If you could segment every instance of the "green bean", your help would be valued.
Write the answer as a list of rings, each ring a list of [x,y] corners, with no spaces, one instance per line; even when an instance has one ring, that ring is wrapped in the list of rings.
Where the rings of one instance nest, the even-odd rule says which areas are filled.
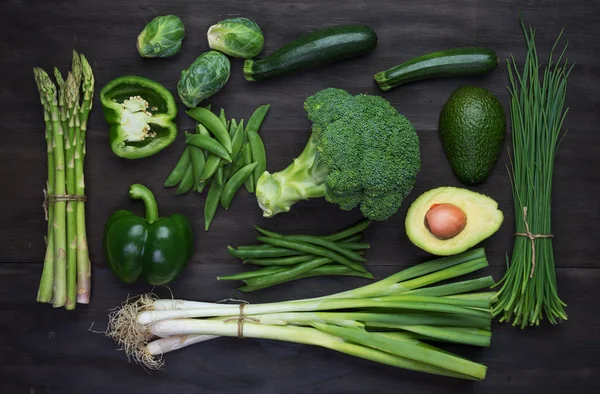
[[[354,261],[363,262],[367,260],[352,251],[346,248],[341,247],[334,242],[315,236],[305,235],[293,235],[289,236],[285,236],[280,239],[291,241],[295,241],[308,244],[317,245],[338,253]]]
[[[208,181],[215,173],[219,167],[221,162],[221,158],[215,155],[211,154],[206,160],[204,168],[200,178],[203,181]]]
[[[313,255],[300,255],[298,256],[285,257],[277,258],[265,258],[261,259],[259,258],[247,259],[243,261],[246,263],[262,266],[284,266],[293,265],[309,261],[317,257]]]
[[[252,131],[247,132],[248,140],[250,147],[253,161],[258,163],[253,173],[254,177],[253,181],[255,187],[260,176],[265,172],[267,163],[266,154],[265,148],[262,140],[257,132]]]
[[[260,250],[269,249],[278,248],[271,245],[263,244],[259,245],[246,245],[238,246],[238,249],[241,250],[255,250],[262,249]]]
[[[198,134],[193,135],[186,136],[186,143],[206,150],[230,162],[232,162],[228,152],[223,145],[222,145],[215,139]]]
[[[186,111],[187,114],[195,120],[203,124],[216,138],[226,150],[229,153],[231,153],[231,139],[227,130],[218,117],[211,112],[201,107],[197,107]]]
[[[349,243],[358,242],[362,240],[362,234],[357,234],[339,241],[336,241],[343,247],[344,242],[345,243]]]
[[[255,225],[255,228],[259,233],[264,235],[265,236],[276,238],[280,238],[284,236],[283,234],[277,233],[263,228],[258,226],[259,225]]]
[[[222,108],[221,107],[219,114],[219,119],[225,128],[226,126],[227,128],[227,121],[224,109]]]
[[[228,209],[234,196],[237,191],[242,185],[245,180],[258,164],[256,162],[245,166],[233,175],[227,182],[224,187],[223,191],[221,195],[221,204],[226,211]]]
[[[361,242],[346,242],[342,243],[338,243],[339,246],[344,249],[352,251],[359,250],[369,249],[370,248],[370,244]],[[358,252],[354,252],[352,253],[356,253]]]
[[[246,129],[247,132],[252,131],[258,133],[261,125],[270,107],[270,104],[266,104],[260,106],[254,111],[249,120]]]
[[[186,146],[178,161],[173,169],[165,181],[164,184],[165,187],[172,187],[178,184],[182,179],[190,162],[190,155],[188,147]]]
[[[191,162],[189,162],[184,175],[182,179],[177,188],[176,193],[178,195],[184,194],[186,193],[194,187],[194,179],[193,170]]]
[[[252,158],[252,154],[249,142],[245,142],[242,147],[242,152],[244,159],[244,164],[247,165],[253,162]],[[246,179],[245,184],[246,189],[250,193],[254,193],[255,191],[255,179],[254,174],[250,174],[250,176]]]
[[[286,257],[291,256],[303,255],[304,253],[296,250],[292,250],[284,248],[261,249],[251,250],[237,250],[229,246],[228,252],[234,256],[241,259],[252,258]]]
[[[231,158],[235,160],[238,156],[241,150],[244,140],[244,135],[243,120],[242,120],[234,132],[232,138],[232,149]]]
[[[279,233],[259,227],[260,226],[255,226],[255,229],[260,233],[266,236],[277,238],[281,238],[285,236],[284,234]],[[344,247],[343,243],[349,243],[359,241],[362,239],[362,234],[356,234],[337,242],[341,243],[339,246]],[[319,237],[331,241],[330,236],[325,236],[323,237]]]
[[[262,242],[281,247],[296,250],[307,253],[329,258],[360,272],[366,272],[366,269],[360,264],[339,253],[335,252],[324,247],[302,242],[276,238],[264,237],[258,237],[257,239]]]
[[[273,266],[271,267],[267,267],[253,271],[249,271],[231,275],[225,276],[218,276],[216,280],[243,280],[260,277],[266,275],[270,275],[274,273],[282,272],[290,269],[286,267],[279,267]]]
[[[214,181],[212,181],[206,198],[204,211],[205,227],[205,231],[209,230],[211,223],[216,213],[220,199],[221,191],[222,193],[223,186]]]
[[[330,241],[338,241],[349,237],[356,234],[364,231],[371,224],[371,220],[363,220],[357,224],[347,228],[339,232],[331,234],[324,237]]]
[[[269,274],[271,275],[257,277],[248,279],[244,279],[244,282],[249,285],[259,287],[265,285],[271,286],[274,282],[288,281],[296,277],[301,274],[323,265],[333,262],[331,259],[324,257],[317,257],[307,262],[299,264],[293,267],[280,272]]]

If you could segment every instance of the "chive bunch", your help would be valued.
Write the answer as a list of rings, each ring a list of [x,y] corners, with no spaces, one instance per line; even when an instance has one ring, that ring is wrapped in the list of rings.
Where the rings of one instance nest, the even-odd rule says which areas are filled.
[[[285,235],[264,229],[256,225],[256,230],[261,234],[257,239],[264,244],[255,246],[241,246],[236,249],[230,246],[228,248],[229,253],[247,263],[263,267],[257,270],[226,276],[219,276],[217,280],[242,280],[245,284],[237,289],[243,292],[251,292],[294,280],[308,277],[324,275],[334,275],[355,276],[372,279],[374,275],[362,265],[366,260],[362,255],[364,250],[369,248],[369,244],[361,242],[363,231],[370,225],[371,221],[365,220],[339,232],[325,236],[301,235]]]
[[[209,186],[204,209],[205,231],[208,231],[219,205],[227,210],[239,188],[244,184],[249,193],[254,193],[257,180],[266,169],[266,154],[263,142],[258,133],[261,125],[271,105],[265,104],[256,109],[245,127],[243,119],[239,121],[233,119],[227,120],[224,109],[221,109],[218,117],[210,111],[210,107],[192,109],[186,112],[197,121],[196,134],[185,132],[187,145],[178,162],[165,181],[164,187],[177,187],[176,194],[184,194],[192,190],[201,193],[205,187]]]

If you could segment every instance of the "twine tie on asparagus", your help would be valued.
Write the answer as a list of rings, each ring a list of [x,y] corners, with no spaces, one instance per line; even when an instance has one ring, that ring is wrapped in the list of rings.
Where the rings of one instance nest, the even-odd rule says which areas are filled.
[[[530,278],[532,278],[535,272],[536,258],[535,240],[538,238],[553,238],[553,234],[531,234],[530,229],[527,219],[527,209],[526,205],[523,209],[523,218],[525,226],[526,232],[524,233],[515,233],[514,236],[520,236],[528,238],[531,242],[531,247],[532,253]]]
[[[86,196],[82,195],[57,194],[49,195],[44,188],[43,194],[44,192],[44,199],[43,206],[46,222],[48,219],[48,209],[49,205],[61,201],[81,201],[86,202]]]
[[[244,322],[247,320],[258,323],[259,321],[258,319],[246,316],[243,312],[244,308],[247,303],[248,302],[241,302],[239,305],[240,312],[238,317],[226,319],[224,322],[234,321],[238,321],[238,326],[237,331],[239,340],[244,338],[243,334],[243,330]]]

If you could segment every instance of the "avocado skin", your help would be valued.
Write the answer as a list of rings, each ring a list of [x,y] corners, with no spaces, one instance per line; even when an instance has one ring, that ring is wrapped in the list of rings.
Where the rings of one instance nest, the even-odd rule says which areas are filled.
[[[503,146],[506,132],[506,117],[504,109],[498,99],[490,92],[482,88],[466,86],[456,90],[449,98],[442,109],[439,122],[439,134],[443,148],[455,175],[464,185],[474,185],[485,181],[493,169]]]

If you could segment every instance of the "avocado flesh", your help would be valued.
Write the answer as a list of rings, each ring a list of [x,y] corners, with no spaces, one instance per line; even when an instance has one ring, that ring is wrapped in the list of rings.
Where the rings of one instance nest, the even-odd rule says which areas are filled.
[[[498,208],[497,202],[490,197],[465,189],[453,187],[440,187],[429,191],[418,197],[412,204],[407,213],[405,224],[408,237],[418,247],[434,255],[446,256],[460,253],[476,245],[496,232],[499,228],[503,221],[503,214]],[[451,203],[466,213],[466,226],[458,235],[449,239],[441,239],[435,236],[430,232],[425,223],[425,216],[433,204]]]
[[[456,177],[465,185],[472,185],[480,183],[487,179],[494,167],[503,146],[506,132],[506,115],[500,102],[491,92],[477,87],[465,86],[455,91],[449,98],[442,109],[439,122],[439,134],[442,145],[451,167]]]

